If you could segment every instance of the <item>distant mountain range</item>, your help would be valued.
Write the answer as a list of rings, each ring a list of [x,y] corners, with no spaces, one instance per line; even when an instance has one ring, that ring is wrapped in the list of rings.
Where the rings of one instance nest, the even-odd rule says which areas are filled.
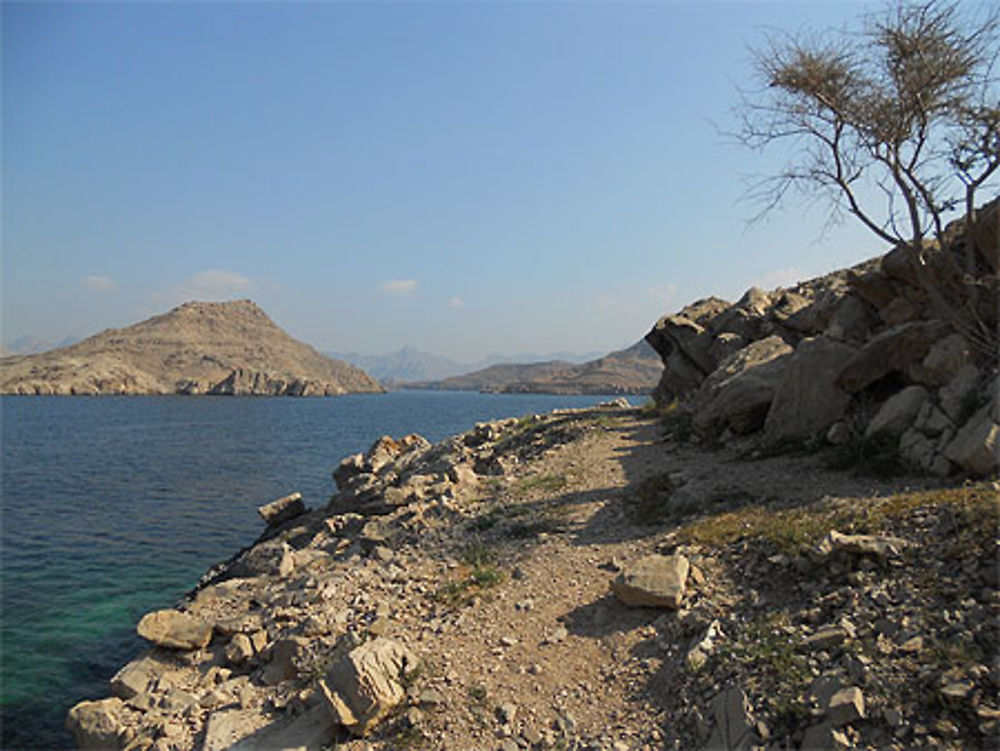
[[[513,364],[496,364],[474,372],[446,378],[405,384],[409,388],[444,390],[472,390],[488,392],[577,394],[582,393],[649,393],[655,387],[662,373],[662,360],[643,339],[628,348],[581,363],[558,360],[544,362]]]
[[[220,303],[189,302],[168,312],[122,329],[110,329],[75,344],[38,354],[10,356],[0,359],[0,394],[118,394],[331,395],[352,392],[382,392],[378,382],[353,365],[328,358],[287,334],[250,300]]]
[[[391,387],[418,382],[435,381],[482,370],[494,365],[507,363],[519,365],[553,361],[563,361],[571,363],[582,363],[596,358],[602,353],[592,352],[583,354],[563,352],[544,354],[524,353],[509,355],[493,355],[473,363],[462,363],[449,358],[425,352],[408,345],[396,351],[380,355],[367,355],[355,353],[327,352],[328,356],[346,361],[364,370],[385,385]]]
[[[79,337],[70,336],[65,338],[58,342],[53,342],[26,336],[21,336],[5,345],[0,345],[0,356],[35,354],[58,348],[70,346],[80,341]]]

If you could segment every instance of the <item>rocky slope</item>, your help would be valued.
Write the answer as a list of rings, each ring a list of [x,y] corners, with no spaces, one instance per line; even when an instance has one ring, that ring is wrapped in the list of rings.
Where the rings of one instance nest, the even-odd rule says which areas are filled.
[[[406,388],[419,388],[441,390],[473,390],[487,392],[577,394],[649,393],[655,386],[662,374],[662,366],[654,350],[643,340],[633,346],[581,364],[559,361],[524,364],[498,364],[472,373],[429,382],[408,383]]]
[[[661,319],[645,338],[662,356],[665,368],[655,394],[658,403],[688,422],[693,433],[702,440],[728,442],[774,451],[814,443],[841,445],[843,451],[885,461],[900,461],[943,476],[961,471],[984,477],[996,471],[1000,434],[1000,412],[997,358],[1000,299],[1000,198],[981,210],[978,224],[968,233],[960,222],[949,227],[947,247],[926,246],[919,252],[902,245],[884,256],[790,288],[768,292],[753,288],[734,304],[714,298],[701,300]]]
[[[334,472],[340,489],[325,509],[308,512],[293,495],[261,510],[271,524],[256,544],[213,570],[178,609],[146,615],[137,627],[152,647],[112,678],[109,698],[79,703],[66,721],[82,748],[129,749],[449,749],[507,751],[518,749],[821,749],[996,748],[1000,678],[997,569],[998,487],[994,482],[944,488],[936,477],[901,476],[887,481],[827,468],[828,449],[812,454],[751,459],[730,448],[692,444],[650,414],[614,406],[483,424],[432,447],[418,436],[378,440],[367,453],[346,458]]]
[[[280,330],[256,304],[246,300],[221,303],[187,303],[161,315],[122,329],[105,331],[73,345],[32,356],[5,357],[0,362],[0,394],[174,394],[275,395],[309,396],[381,391],[380,384],[356,367],[326,357]]]

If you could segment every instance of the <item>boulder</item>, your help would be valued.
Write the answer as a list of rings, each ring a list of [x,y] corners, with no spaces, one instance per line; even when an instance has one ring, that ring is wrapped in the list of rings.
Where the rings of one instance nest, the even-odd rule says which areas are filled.
[[[899,437],[912,426],[929,396],[927,390],[921,386],[914,385],[903,389],[886,400],[867,426],[865,436],[869,437],[880,435]]]
[[[657,343],[653,345],[662,358],[664,352],[668,355],[681,355],[706,375],[714,369],[715,363],[709,352],[712,341],[711,335],[699,324],[681,315],[668,315],[659,320],[650,335]]]
[[[783,372],[764,424],[767,442],[774,443],[786,440],[812,437],[825,431],[843,415],[851,397],[834,384],[835,376],[856,351],[854,348],[821,336],[802,340],[789,360]]]
[[[974,414],[963,426],[947,446],[944,453],[946,458],[973,476],[982,477],[987,476],[1000,469],[1000,457],[997,452],[1000,447],[1000,426],[995,422],[991,413],[994,408],[994,404],[987,404]]]
[[[879,310],[889,305],[898,294],[896,285],[878,268],[868,268],[861,270],[852,270],[848,273],[847,280],[848,285],[852,292],[875,309]]]
[[[938,407],[928,400],[921,409],[917,416],[914,425],[916,429],[929,436],[936,436],[941,434],[947,430],[955,427],[950,418]]]
[[[301,493],[296,492],[278,499],[258,508],[258,513],[268,526],[278,526],[304,513],[306,509],[302,499]]]
[[[261,675],[261,681],[268,686],[274,686],[284,681],[297,677],[299,665],[307,650],[308,640],[302,637],[292,637],[277,640],[269,649],[269,660]]]
[[[919,382],[932,387],[939,387],[945,385],[964,367],[972,363],[972,355],[970,346],[962,335],[956,333],[948,336],[933,345],[919,365],[910,366],[910,376]]]
[[[298,715],[279,719],[230,746],[225,746],[226,751],[274,751],[278,749],[293,751],[323,751],[337,745],[335,741],[336,724],[329,711],[321,703]]]
[[[240,666],[254,657],[254,650],[250,638],[246,635],[242,633],[235,633],[225,648],[225,656],[228,664],[235,666]]]
[[[366,472],[363,454],[358,453],[347,457],[342,460],[337,468],[333,473],[333,478],[339,490],[343,489],[348,481],[354,477]]]
[[[357,736],[364,736],[382,719],[404,700],[406,693],[400,682],[417,666],[415,657],[404,645],[380,636],[355,648],[334,663],[319,685],[327,706],[336,721]]]
[[[765,318],[772,303],[772,299],[768,293],[756,287],[751,287],[737,302],[715,318],[712,323],[712,330],[716,332],[729,332],[741,335],[750,341],[761,339],[769,333],[768,328],[773,329],[773,325]]]
[[[654,393],[654,398],[659,405],[664,406],[669,404],[674,398],[683,398],[693,392],[701,385],[705,378],[705,374],[687,357],[675,351],[664,360],[664,369]]]
[[[877,322],[875,314],[869,306],[856,296],[852,295],[844,295],[837,304],[830,322],[825,334],[835,340],[859,342],[867,340]]]
[[[142,694],[146,693],[152,681],[169,670],[168,666],[153,657],[151,652],[146,655],[129,663],[122,668],[111,678],[110,683],[111,692],[120,699],[128,700]]]
[[[746,434],[762,427],[778,386],[793,349],[777,335],[753,342],[723,362],[706,380],[695,395],[692,402],[694,429],[702,435],[718,434],[728,429],[737,434]]]
[[[715,337],[710,348],[710,355],[716,363],[720,363],[727,358],[745,347],[749,343],[747,339],[739,334],[728,332],[723,332]]]
[[[915,427],[904,432],[900,438],[899,445],[899,454],[908,464],[930,471],[937,471],[938,465],[937,443]],[[948,472],[950,465],[944,468],[944,475]]]
[[[124,744],[122,740],[124,704],[120,698],[114,697],[96,701],[83,701],[70,708],[66,722],[66,729],[73,733],[80,750],[110,751],[123,748]]]
[[[836,378],[836,385],[850,394],[856,393],[893,372],[905,373],[908,367],[923,360],[932,347],[949,333],[949,327],[940,320],[910,322],[887,330],[871,338],[845,365]]]
[[[229,751],[239,748],[254,748],[254,734],[268,724],[268,718],[260,708],[234,709],[215,710],[208,718],[205,724],[205,732],[200,751]]]
[[[611,584],[612,590],[623,603],[629,606],[662,607],[677,609],[683,600],[686,582],[690,566],[687,558],[681,555],[664,556],[660,555],[649,555],[626,567]]]
[[[188,614],[171,609],[149,612],[141,619],[136,629],[140,636],[162,647],[184,650],[192,650],[204,648],[210,642],[213,629],[212,625]]]
[[[972,364],[963,367],[940,389],[939,394],[940,408],[951,420],[955,422],[968,417],[968,406],[976,397],[981,372]]]

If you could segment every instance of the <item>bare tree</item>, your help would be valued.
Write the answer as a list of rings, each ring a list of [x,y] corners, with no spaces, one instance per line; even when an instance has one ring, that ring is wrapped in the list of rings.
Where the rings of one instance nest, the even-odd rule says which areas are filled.
[[[926,237],[942,239],[947,215],[960,209],[973,220],[977,192],[992,185],[1000,167],[1000,101],[994,69],[1000,45],[1000,10],[994,5],[977,20],[960,14],[958,5],[932,1],[919,4],[899,2],[880,15],[867,18],[861,33],[842,32],[826,38],[775,36],[752,54],[762,90],[744,94],[738,139],[749,147],[764,148],[779,142],[792,142],[794,156],[781,172],[757,184],[753,192],[767,211],[782,202],[789,190],[825,191],[836,210],[846,209],[881,239],[893,244],[905,242],[918,248]],[[870,195],[882,196],[873,204]]]
[[[881,13],[865,19],[863,29],[816,36],[775,35],[752,53],[760,90],[743,94],[737,140],[751,148],[763,149],[778,144],[791,145],[791,159],[779,173],[761,180],[749,191],[761,204],[761,216],[775,207],[793,190],[828,197],[835,217],[846,210],[886,243],[909,245],[923,264],[930,239],[943,248],[948,215],[963,216],[971,233],[976,217],[976,201],[1000,182],[1000,101],[995,70],[1000,47],[1000,7],[985,5],[975,14],[955,2],[898,0]],[[953,300],[936,300],[938,307],[982,348],[995,349],[996,331],[974,316],[957,317]],[[968,240],[965,273],[975,276],[975,254]]]

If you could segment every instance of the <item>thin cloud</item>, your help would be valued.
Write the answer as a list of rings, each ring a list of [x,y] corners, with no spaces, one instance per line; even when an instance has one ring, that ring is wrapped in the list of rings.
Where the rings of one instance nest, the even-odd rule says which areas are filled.
[[[107,276],[103,275],[89,275],[83,278],[82,283],[86,288],[97,292],[108,293],[113,291],[117,288],[114,280]]]
[[[388,280],[379,286],[384,293],[392,295],[404,295],[409,294],[415,291],[418,285],[417,279],[405,279],[401,280]]]
[[[767,273],[752,283],[752,285],[766,290],[771,290],[780,287],[789,287],[811,276],[808,272],[798,268],[787,268],[783,269],[778,269]]]
[[[452,308],[458,309],[464,306],[464,302],[461,297],[455,296],[450,299],[449,304]]]
[[[632,300],[609,294],[600,294],[595,301],[597,309],[604,313],[619,315],[635,315],[639,313],[639,308]]]
[[[651,286],[646,289],[646,297],[662,305],[667,305],[672,303],[677,292],[677,285],[672,283]]]
[[[228,300],[249,295],[254,289],[253,282],[247,277],[235,271],[220,269],[208,269],[193,275],[174,288],[165,292],[152,295],[153,302],[159,305],[175,305],[187,301],[215,302]]]

